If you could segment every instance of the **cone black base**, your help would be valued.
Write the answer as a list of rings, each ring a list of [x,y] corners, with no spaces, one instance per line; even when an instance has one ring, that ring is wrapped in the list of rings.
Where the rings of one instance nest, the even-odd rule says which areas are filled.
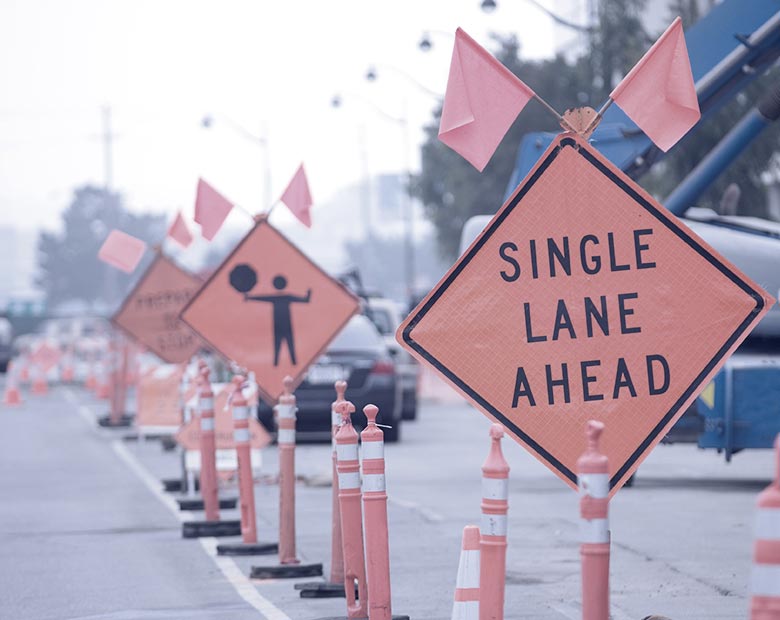
[[[197,511],[204,510],[204,502],[202,498],[179,498],[176,500],[181,511]],[[235,509],[237,502],[237,498],[219,498],[219,509]]]
[[[182,523],[182,537],[187,538],[210,537],[237,536],[241,534],[241,525],[240,520],[219,520],[215,521],[191,521]]]
[[[166,492],[181,492],[185,490],[184,486],[185,486],[180,478],[174,478],[172,479],[162,479],[161,481]],[[200,485],[198,480],[196,477],[195,482],[195,491],[199,491]]]
[[[283,564],[271,566],[252,566],[251,569],[250,577],[254,579],[296,578],[322,576],[323,572],[323,566],[320,562],[316,564]]]
[[[246,543],[240,542],[238,543],[228,543],[217,545],[217,554],[225,556],[241,556],[264,555],[272,555],[278,553],[278,543]]]
[[[300,591],[300,598],[345,598],[345,589],[344,584],[324,582],[307,582],[293,585],[295,589]],[[355,588],[356,593],[357,598],[357,588]]]
[[[127,428],[131,426],[134,420],[134,415],[128,414],[122,414],[116,423],[112,422],[110,415],[106,414],[107,415],[101,416],[97,419],[98,426],[105,428]]]

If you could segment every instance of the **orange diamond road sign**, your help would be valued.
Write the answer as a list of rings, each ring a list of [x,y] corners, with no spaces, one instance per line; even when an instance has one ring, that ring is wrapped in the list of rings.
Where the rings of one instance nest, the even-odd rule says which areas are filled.
[[[283,392],[283,378],[288,375],[294,378],[294,386],[301,382],[308,366],[321,355],[329,343],[359,309],[359,300],[339,282],[331,278],[262,217],[184,309],[181,316],[206,341],[224,357],[253,372],[262,398],[272,406]]]
[[[42,369],[44,373],[48,373],[59,361],[61,358],[61,354],[60,350],[46,343],[42,343],[34,350],[30,357],[31,361]]]
[[[232,413],[227,401],[233,389],[233,383],[212,384],[214,395],[214,409],[216,450],[235,449]],[[176,441],[187,450],[199,451],[201,435],[199,417],[195,416],[181,427],[175,436]],[[254,449],[261,449],[268,445],[273,439],[255,417],[249,417],[250,448]],[[243,393],[250,407],[257,405],[257,394],[251,385]],[[197,406],[198,395],[196,393],[192,398],[192,407]]]
[[[148,348],[161,359],[169,363],[179,363],[188,361],[201,348],[203,344],[193,331],[179,319],[180,311],[200,287],[202,283],[199,279],[183,270],[162,254],[158,255],[134,289],[130,292],[112,320],[117,325]]]
[[[606,423],[601,449],[609,458],[612,494],[618,490],[772,305],[773,299],[676,219],[649,195],[578,136],[564,133],[554,141],[530,174],[451,269],[397,330],[397,340],[421,361],[431,366],[489,417],[501,423],[523,445],[565,481],[576,489],[576,461],[585,449],[584,427],[591,418]]]

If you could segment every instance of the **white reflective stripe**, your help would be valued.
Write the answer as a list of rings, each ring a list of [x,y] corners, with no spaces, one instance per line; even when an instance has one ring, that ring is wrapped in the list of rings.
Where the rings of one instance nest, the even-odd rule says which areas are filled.
[[[594,519],[590,520],[584,519],[580,519],[580,542],[593,544],[598,543],[610,543],[609,527],[609,523],[608,519]]]
[[[358,446],[355,442],[355,444],[337,444],[336,448],[337,456],[337,461],[353,461],[358,460]]]
[[[499,479],[483,477],[482,480],[482,496],[485,499],[500,500],[507,500],[508,496],[508,479]]]
[[[340,426],[341,424],[341,417],[340,413],[336,412],[337,411],[332,410],[332,419],[331,417],[332,423],[331,421],[332,426]]]
[[[780,565],[758,564],[754,564],[751,579],[751,593],[755,596],[759,596],[780,597]]]
[[[479,601],[454,601],[453,608],[451,616],[451,620],[478,620],[479,616]]]
[[[598,499],[609,497],[609,474],[580,474],[578,477],[578,484],[581,496],[586,494],[592,497]]]
[[[507,515],[487,514],[483,513],[481,519],[480,531],[482,535],[499,536],[507,536]]]
[[[295,417],[296,409],[295,405],[289,405],[277,404],[275,409],[279,418],[285,418],[290,419]]]
[[[480,580],[480,550],[462,550],[460,557],[457,576],[456,588],[479,588]]]
[[[234,406],[232,414],[234,420],[243,420],[248,418],[248,406]]]
[[[198,405],[199,411],[208,411],[213,410],[214,404],[214,398],[204,398],[198,397]]]
[[[362,459],[384,459],[384,441],[366,441],[362,443]]]
[[[385,474],[364,474],[363,479],[362,488],[363,492],[379,492],[386,490]]]
[[[295,429],[279,429],[277,436],[277,442],[280,443],[290,444],[294,444],[296,440]]]
[[[234,429],[234,441],[237,443],[242,443],[250,441],[250,434],[248,429],[244,428]]]
[[[755,531],[755,538],[763,540],[780,540],[780,508],[764,508],[757,510],[756,514]]]
[[[215,425],[214,418],[208,417],[200,417],[200,427],[202,431],[214,431]]]
[[[341,489],[360,489],[360,477],[358,472],[349,472],[347,473],[338,473],[339,487]]]

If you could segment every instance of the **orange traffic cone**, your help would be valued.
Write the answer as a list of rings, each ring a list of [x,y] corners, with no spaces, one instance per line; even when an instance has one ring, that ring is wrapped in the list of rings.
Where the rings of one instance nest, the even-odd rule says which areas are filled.
[[[12,363],[9,363],[7,370],[7,376],[6,389],[4,393],[3,402],[6,405],[13,406],[22,404],[22,400]]]
[[[34,375],[31,392],[36,395],[44,395],[48,393],[48,385],[46,379],[45,372],[40,367],[36,366],[33,369],[33,375]]]

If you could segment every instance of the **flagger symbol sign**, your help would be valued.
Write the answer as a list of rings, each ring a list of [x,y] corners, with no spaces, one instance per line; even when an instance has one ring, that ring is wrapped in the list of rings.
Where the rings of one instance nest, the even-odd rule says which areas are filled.
[[[283,390],[283,378],[288,375],[293,376],[295,386],[302,380],[306,371],[359,307],[359,300],[339,283],[320,269],[265,220],[261,219],[217,270],[182,312],[182,318],[224,357],[255,373],[261,397],[270,404],[274,404]]]

